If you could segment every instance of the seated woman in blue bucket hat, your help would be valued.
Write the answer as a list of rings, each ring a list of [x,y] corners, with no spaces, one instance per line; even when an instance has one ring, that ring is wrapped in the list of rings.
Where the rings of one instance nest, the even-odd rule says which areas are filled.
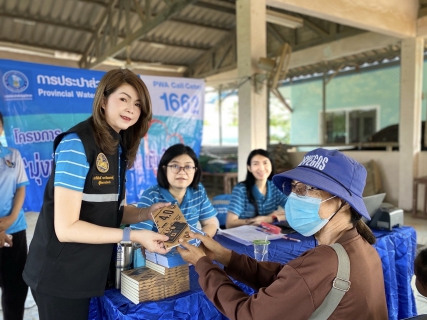
[[[274,176],[273,182],[288,198],[285,209],[287,219],[291,227],[305,236],[315,235],[318,245],[285,265],[274,262],[259,262],[245,255],[241,255],[225,248],[209,237],[198,235],[192,235],[203,242],[204,251],[183,242],[184,249],[177,249],[185,260],[194,265],[199,275],[199,282],[206,295],[223,314],[232,319],[346,319],[388,319],[381,259],[371,244],[375,243],[375,237],[360,217],[370,218],[362,198],[366,177],[366,170],[361,164],[338,151],[319,148],[307,153],[296,168]],[[229,276],[258,290],[256,294],[249,296],[236,286]],[[336,273],[338,268],[349,271],[347,280]],[[212,262],[214,259],[225,266],[224,270]],[[348,257],[347,266],[343,257]]]

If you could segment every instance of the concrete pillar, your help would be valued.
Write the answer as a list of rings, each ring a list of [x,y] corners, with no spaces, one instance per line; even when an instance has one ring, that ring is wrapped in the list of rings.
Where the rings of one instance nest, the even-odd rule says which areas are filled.
[[[239,141],[238,150],[238,177],[239,181],[243,180],[246,175],[246,163],[247,157],[251,150],[257,148],[267,148],[267,109],[266,84],[265,82],[256,90],[254,81],[257,70],[257,63],[260,57],[266,57],[266,5],[265,0],[236,0],[236,7],[237,29],[237,56],[238,76],[243,80],[251,78],[239,87],[239,96],[238,119],[239,123],[238,136]]]
[[[418,175],[418,159],[420,151],[421,131],[421,115],[423,66],[424,38],[417,37],[402,40],[401,51],[401,69],[400,102],[399,144],[400,155],[399,164],[399,178],[397,182],[399,185],[399,190],[398,207],[407,210],[411,210],[412,206],[412,190],[413,178]]]

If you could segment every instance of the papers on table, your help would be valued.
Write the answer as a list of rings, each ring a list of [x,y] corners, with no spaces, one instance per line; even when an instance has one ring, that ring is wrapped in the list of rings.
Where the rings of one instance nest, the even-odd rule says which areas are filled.
[[[225,236],[235,241],[245,245],[252,245],[252,241],[257,240],[273,240],[282,238],[284,234],[270,234],[262,231],[260,227],[245,225],[246,226],[241,226],[229,229],[218,230],[218,234]]]

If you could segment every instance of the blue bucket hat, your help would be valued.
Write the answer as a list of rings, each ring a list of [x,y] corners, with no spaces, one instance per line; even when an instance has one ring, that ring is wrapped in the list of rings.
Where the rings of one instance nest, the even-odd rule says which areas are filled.
[[[273,176],[273,182],[281,191],[287,195],[291,193],[291,181],[296,180],[328,192],[346,201],[358,213],[369,220],[371,219],[368,213],[362,197],[367,175],[366,170],[362,165],[353,159],[336,150],[330,150],[319,148],[307,153],[300,164],[296,168]]]

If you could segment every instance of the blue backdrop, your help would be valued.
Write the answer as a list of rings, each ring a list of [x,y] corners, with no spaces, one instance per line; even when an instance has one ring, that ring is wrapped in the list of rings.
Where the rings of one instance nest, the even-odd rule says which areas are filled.
[[[80,69],[67,68],[5,60],[0,60],[0,74],[1,80],[0,89],[0,110],[3,114],[5,123],[4,127],[7,145],[20,150],[30,183],[27,189],[24,211],[40,211],[45,186],[50,175],[53,161],[53,141],[57,135],[89,117],[91,113],[93,99],[97,85],[105,72]],[[198,156],[200,152],[203,126],[204,88],[203,80],[183,78],[140,76],[149,90],[153,107],[153,119],[148,133],[141,142],[140,149],[134,167],[127,172],[127,203],[137,202],[139,197],[145,189],[156,183],[156,169],[161,156],[168,147],[176,143],[183,143],[193,148]]]

